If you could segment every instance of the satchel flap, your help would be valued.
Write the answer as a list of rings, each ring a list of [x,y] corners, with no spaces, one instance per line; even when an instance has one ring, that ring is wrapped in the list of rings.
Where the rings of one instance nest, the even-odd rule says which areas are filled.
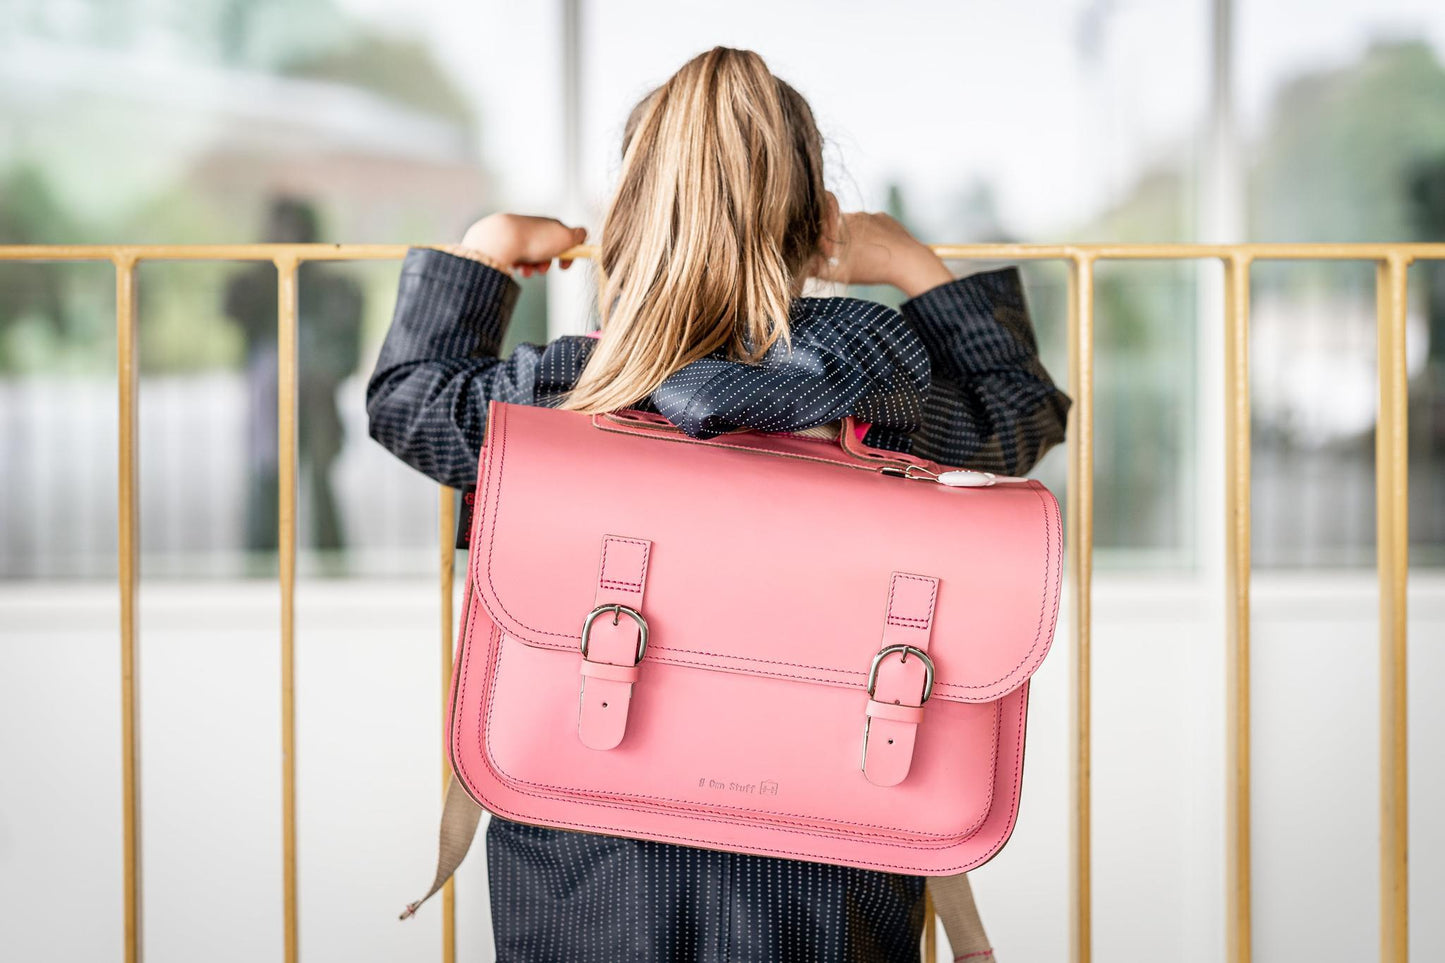
[[[495,625],[528,645],[578,650],[584,620],[594,604],[603,537],[610,535],[651,541],[643,613],[650,628],[645,660],[863,689],[881,640],[892,572],[909,572],[939,579],[929,652],[937,669],[932,697],[961,702],[992,702],[1018,687],[1036,670],[1051,644],[1057,615],[1062,547],[1058,505],[1051,492],[1036,480],[964,489],[886,474],[827,440],[749,432],[704,440],[642,432],[581,413],[493,401],[480,463],[469,569],[476,593]]]

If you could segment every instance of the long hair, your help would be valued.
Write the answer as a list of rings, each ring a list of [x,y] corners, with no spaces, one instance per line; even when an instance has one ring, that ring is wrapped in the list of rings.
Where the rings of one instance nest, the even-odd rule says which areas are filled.
[[[820,137],[809,105],[791,86],[774,76],[757,53],[719,46],[693,58],[634,107],[625,126],[620,177],[601,229],[598,291],[602,330],[587,366],[557,407],[588,412],[610,411],[636,404],[682,366],[725,347],[731,359],[756,363],[779,338],[790,346],[789,305],[802,284],[800,275],[820,249],[826,208]]]

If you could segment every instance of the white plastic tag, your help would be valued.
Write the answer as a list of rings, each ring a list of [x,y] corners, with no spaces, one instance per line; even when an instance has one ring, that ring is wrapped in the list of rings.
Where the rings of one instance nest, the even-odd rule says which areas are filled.
[[[944,472],[938,475],[936,480],[940,483],[952,487],[986,487],[994,485],[998,479],[995,473],[961,469]]]

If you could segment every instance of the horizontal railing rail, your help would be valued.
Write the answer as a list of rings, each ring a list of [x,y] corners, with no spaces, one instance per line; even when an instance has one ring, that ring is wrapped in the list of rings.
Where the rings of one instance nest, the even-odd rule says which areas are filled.
[[[1251,960],[1250,795],[1250,415],[1249,358],[1250,269],[1257,261],[1367,261],[1376,263],[1379,408],[1376,435],[1377,566],[1380,591],[1380,960],[1401,963],[1408,958],[1406,606],[1408,563],[1408,473],[1406,353],[1407,268],[1417,260],[1445,260],[1445,243],[1248,243],[1244,244],[933,244],[942,259],[1062,261],[1068,265],[1068,383],[1073,402],[1068,430],[1067,545],[1073,608],[1069,627],[1073,649],[1071,731],[1071,958],[1078,963],[1092,960],[1091,825],[1091,668],[1094,417],[1094,273],[1099,261],[1219,260],[1224,266],[1225,584],[1227,678],[1226,813],[1226,948],[1231,963]],[[306,261],[401,260],[406,245],[288,244],[215,245],[0,245],[0,260],[113,262],[116,274],[118,462],[117,466],[125,957],[131,963],[142,958],[141,804],[139,786],[136,597],[138,572],[137,371],[137,265],[144,261],[246,260],[274,262],[278,272],[278,333],[279,559],[282,743],[284,959],[298,960],[295,716],[294,683],[297,446],[297,270]],[[455,522],[452,492],[442,489],[439,510],[442,694],[451,675]],[[443,960],[455,960],[455,898],[450,881],[443,895]],[[596,257],[595,246],[579,246],[561,256],[574,259]],[[930,924],[927,954],[933,956]]]

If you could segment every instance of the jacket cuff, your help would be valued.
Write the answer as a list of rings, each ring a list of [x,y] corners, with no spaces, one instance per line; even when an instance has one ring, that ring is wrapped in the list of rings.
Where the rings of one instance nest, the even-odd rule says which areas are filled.
[[[1025,301],[1020,273],[1016,265],[977,273],[942,283],[902,303],[899,310],[914,326],[932,358],[950,362],[963,374],[976,374],[1019,365],[1037,355],[1037,346]]]
[[[522,288],[510,274],[478,260],[432,248],[411,247],[403,262],[399,288],[410,295],[404,300],[412,309],[396,319],[397,323],[408,327],[421,343],[442,349],[441,354],[452,353],[493,356],[499,353],[507,325]]]

